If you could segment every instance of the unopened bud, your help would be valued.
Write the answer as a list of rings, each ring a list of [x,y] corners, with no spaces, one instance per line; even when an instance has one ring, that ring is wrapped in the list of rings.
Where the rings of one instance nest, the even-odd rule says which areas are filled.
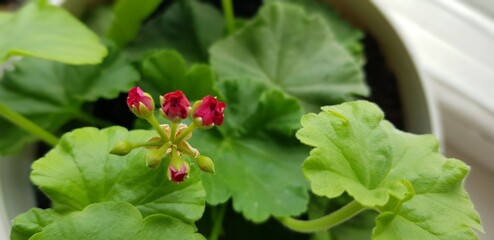
[[[200,155],[196,158],[196,159],[200,169],[205,172],[211,173],[215,173],[214,163],[213,163],[212,159],[206,156]]]
[[[187,118],[189,113],[190,103],[184,94],[184,93],[179,90],[168,93],[160,97],[161,109],[160,111],[163,117],[173,122],[179,122],[183,119]]]
[[[201,127],[206,128],[214,126],[218,126],[222,125],[224,118],[224,110],[226,107],[225,103],[217,100],[217,98],[210,96],[205,96],[200,102],[198,106],[193,105],[193,112],[192,110],[194,120],[201,118]]]
[[[153,99],[149,94],[144,92],[138,87],[134,87],[128,92],[127,103],[128,106],[131,111],[137,116],[141,118],[147,118],[153,114],[154,110],[154,103]]]
[[[176,168],[173,163],[172,165],[171,162],[168,167],[168,171],[167,174],[169,179],[174,182],[178,183],[183,182],[188,175],[189,170],[190,168],[189,164],[185,161],[183,161],[180,166],[179,168]]]
[[[132,144],[126,141],[122,141],[118,143],[110,150],[110,153],[115,155],[124,156],[126,155],[133,149]]]
[[[169,163],[167,175],[170,180],[177,183],[183,182],[184,180],[188,175],[190,167],[188,162],[181,158],[177,150],[178,149],[172,149],[172,153],[170,163]]]

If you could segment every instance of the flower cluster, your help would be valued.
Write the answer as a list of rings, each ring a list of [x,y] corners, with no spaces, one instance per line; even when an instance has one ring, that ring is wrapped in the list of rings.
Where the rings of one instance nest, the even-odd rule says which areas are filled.
[[[144,143],[132,143],[125,141],[120,142],[113,147],[110,153],[117,155],[126,155],[133,149],[139,147],[146,147],[148,150],[145,161],[147,166],[151,168],[155,168],[160,166],[164,159],[169,158],[167,174],[170,180],[178,183],[184,181],[188,175],[190,168],[189,159],[194,159],[201,170],[210,173],[214,173],[214,165],[212,160],[208,157],[200,155],[199,151],[191,146],[187,141],[192,136],[192,132],[199,128],[206,129],[223,124],[224,113],[223,112],[226,106],[224,102],[218,101],[216,97],[207,96],[191,105],[184,93],[178,90],[174,92],[167,93],[160,97],[160,112],[163,117],[171,122],[168,124],[159,124],[154,114],[154,100],[149,94],[144,92],[138,87],[134,87],[129,91],[127,99],[127,104],[130,110],[138,117],[147,120],[153,127],[157,131],[158,135],[150,139]],[[180,122],[188,117],[192,118],[191,124],[187,125]]]

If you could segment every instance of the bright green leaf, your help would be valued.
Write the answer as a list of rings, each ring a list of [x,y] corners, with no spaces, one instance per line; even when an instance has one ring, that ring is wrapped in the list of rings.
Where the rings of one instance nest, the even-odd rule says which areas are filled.
[[[23,59],[15,64],[15,71],[6,72],[0,83],[0,101],[48,131],[52,131],[58,128],[71,119],[80,118],[82,103],[89,101],[95,101],[100,98],[115,98],[122,92],[128,91],[139,78],[137,71],[117,54],[110,54],[101,65],[89,66],[71,66],[40,59]],[[3,135],[0,139],[0,153],[7,153],[16,151],[26,143],[33,142],[35,138],[0,117],[0,131]]]
[[[364,33],[359,29],[353,26],[347,21],[341,18],[337,12],[333,10],[329,3],[322,3],[316,0],[269,0],[272,1],[283,1],[292,3],[302,7],[310,14],[316,14],[322,16],[326,21],[330,27],[332,34],[334,34],[335,38],[339,43],[345,47],[348,52],[352,54],[357,62],[362,63],[364,62],[363,50],[363,46],[361,42],[362,38],[364,37]]]
[[[463,180],[468,171],[468,167],[460,161],[446,158],[438,153],[438,142],[434,137],[409,134],[397,130],[388,122],[383,119],[383,112],[374,104],[362,100],[324,108],[320,114],[308,114],[301,119],[303,127],[296,135],[305,144],[315,147],[303,165],[304,174],[310,180],[313,192],[319,195],[334,198],[346,192],[363,205],[378,209],[381,213],[373,233],[374,239],[399,239],[412,236],[416,239],[475,239],[475,234],[471,228],[480,229],[479,218],[463,188]]]
[[[114,41],[118,46],[122,46],[135,37],[139,30],[142,22],[158,7],[162,0],[148,0],[144,1],[126,0],[118,0],[114,6],[113,11],[113,20],[106,35],[106,36]]]
[[[235,34],[224,40],[218,42],[211,47],[211,63],[221,79],[240,78],[249,78],[261,80],[271,85],[280,87],[286,92],[302,100],[304,104],[313,107],[325,104],[336,103],[354,98],[357,95],[368,95],[368,89],[364,83],[362,70],[352,57],[333,37],[328,26],[321,17],[308,17],[301,8],[293,5],[278,3],[265,5],[253,20]]]
[[[129,45],[128,50],[129,54],[136,56],[140,56],[147,51],[165,48],[178,50],[186,58],[188,62],[207,62],[208,58],[208,54],[207,50],[212,43],[224,35],[224,22],[222,14],[211,5],[194,0],[183,0],[177,1],[171,6],[161,15],[145,24],[136,39]]]
[[[101,44],[98,37],[68,12],[59,7],[53,6],[43,1],[33,1],[26,5],[12,16],[7,19],[3,17],[0,27],[0,63],[6,61],[10,56],[19,55],[30,56],[58,61],[71,64],[95,64],[101,62],[107,53],[105,46]]]
[[[13,224],[10,235],[11,240],[27,240],[36,233],[41,232],[43,228],[57,220],[62,217],[52,209],[48,209],[44,210],[43,209],[33,208],[27,212],[17,216],[13,221]]]
[[[207,193],[207,201],[213,205],[227,201],[231,196],[234,209],[242,213],[246,218],[256,222],[261,222],[272,216],[280,216],[297,215],[305,211],[308,202],[307,185],[299,169],[302,160],[306,157],[307,149],[294,143],[290,138],[285,136],[282,140],[270,134],[269,130],[288,132],[295,124],[287,122],[278,127],[274,127],[276,119],[298,122],[301,114],[300,106],[294,106],[294,100],[280,92],[269,89],[262,83],[246,80],[224,81],[220,86],[223,91],[227,105],[225,112],[225,124],[219,127],[222,135],[213,130],[196,132],[191,140],[193,146],[198,148],[201,154],[211,157],[214,161],[216,174],[202,174],[202,180]],[[271,105],[265,101],[271,99],[281,108],[287,105],[287,112],[282,112],[275,108],[271,114],[265,109]],[[298,113],[298,117],[293,116]]]
[[[142,74],[145,79],[143,87],[151,92],[155,95],[161,95],[168,92],[179,90],[183,91],[189,100],[198,100],[207,95],[217,95],[217,91],[214,86],[216,81],[213,71],[208,65],[202,64],[195,64],[188,68],[187,67],[184,59],[177,51],[163,50],[155,53],[145,58],[142,64]]]
[[[62,239],[66,240],[93,239],[118,240],[166,239],[185,240],[201,240],[206,239],[201,235],[195,232],[194,227],[170,216],[158,214],[152,215],[144,218],[136,208],[130,204],[125,202],[108,202],[104,203],[98,203],[90,205],[80,212],[74,212],[58,220],[44,228],[42,232],[36,234],[30,239],[35,240],[43,240]]]
[[[163,213],[180,219],[191,224],[201,217],[205,206],[205,193],[199,178],[194,169],[187,180],[180,184],[173,183],[166,177],[167,163],[156,169],[149,169],[144,162],[147,149],[138,149],[125,156],[110,155],[109,151],[119,141],[144,142],[157,133],[153,131],[136,130],[130,132],[121,127],[112,127],[101,130],[94,128],[87,128],[79,129],[64,135],[57,147],[42,158],[33,163],[31,177],[32,181],[57,204],[55,210],[80,210],[92,203],[111,201],[125,201],[134,205],[146,216],[157,213]]]
[[[0,12],[0,26],[9,20],[13,15],[12,13],[6,12]]]

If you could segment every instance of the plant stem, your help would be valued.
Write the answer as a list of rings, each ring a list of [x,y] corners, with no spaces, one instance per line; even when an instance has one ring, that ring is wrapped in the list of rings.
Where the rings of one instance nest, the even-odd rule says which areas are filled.
[[[152,115],[148,118],[146,118],[146,119],[158,133],[160,136],[163,142],[168,142],[169,140],[168,136],[166,134],[162,128],[161,127],[158,121],[154,115]]]
[[[176,131],[178,124],[177,122],[171,122],[170,140],[172,142],[174,141],[176,133]]]
[[[182,140],[189,134],[194,130],[198,128],[198,126],[193,122],[192,121],[191,125],[184,130],[174,141],[173,143],[179,145]]]
[[[53,146],[55,146],[59,141],[59,139],[51,133],[42,128],[38,125],[30,120],[19,114],[6,105],[1,103],[0,104],[0,115],[2,116],[14,124],[35,136],[39,138],[43,141]]]
[[[362,211],[366,209],[366,208],[356,201],[352,201],[338,210],[327,215],[316,219],[308,220],[300,220],[289,217],[284,217],[278,219],[283,225],[290,229],[294,231],[306,233],[315,232],[322,230],[328,229],[342,223],[356,215]]]
[[[147,147],[160,147],[164,144],[161,142],[145,142],[143,143],[132,143],[132,148]]]
[[[223,204],[212,208],[215,214],[213,214],[213,224],[210,236],[209,235],[209,240],[218,240],[219,237],[222,232],[222,227],[227,205],[225,204]]]
[[[222,6],[224,14],[225,21],[228,34],[230,35],[234,33],[235,29],[234,11],[233,10],[232,0],[222,0]]]

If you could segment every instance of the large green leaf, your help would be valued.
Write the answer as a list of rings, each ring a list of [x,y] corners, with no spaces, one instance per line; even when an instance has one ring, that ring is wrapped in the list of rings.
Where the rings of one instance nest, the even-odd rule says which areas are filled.
[[[144,162],[147,149],[134,150],[129,154],[122,157],[109,154],[110,149],[118,142],[122,141],[139,142],[144,142],[157,133],[152,131],[136,130],[130,132],[121,127],[112,127],[101,130],[94,128],[84,128],[65,134],[55,149],[51,151],[44,157],[34,162],[32,167],[31,180],[56,203],[55,210],[60,211],[66,211],[81,210],[92,203],[111,201],[126,201],[137,207],[144,216],[161,213],[175,217],[189,223],[196,221],[201,217],[205,206],[205,193],[195,168],[188,179],[180,184],[173,183],[166,177],[167,163],[156,169],[149,169]]]
[[[139,30],[142,22],[158,7],[162,0],[149,0],[145,1],[125,0],[120,0],[115,3],[113,10],[113,20],[106,35],[107,37],[111,39],[117,43],[117,45],[122,46],[129,41],[135,37]]]
[[[211,68],[205,64],[194,64],[189,69],[186,65],[185,59],[177,52],[172,50],[161,50],[151,55],[144,59],[141,70],[144,78],[143,87],[154,95],[158,95],[177,90],[182,90],[189,100],[198,100],[207,95],[217,95],[217,91],[215,88],[215,77]]]
[[[304,8],[308,13],[313,14],[317,14],[323,17],[331,28],[331,31],[334,35],[337,41],[346,48],[347,51],[353,55],[357,62],[362,63],[364,62],[363,50],[363,46],[361,42],[360,42],[365,34],[361,30],[353,26],[347,21],[341,18],[337,12],[331,8],[330,4],[327,3],[325,4],[317,0],[270,0],[264,2],[282,1],[289,2],[295,4]]]
[[[33,208],[27,212],[19,215],[13,220],[12,224],[13,224],[10,235],[11,240],[27,240],[31,238],[35,234],[42,231],[43,228],[49,225],[55,221],[61,218],[61,215],[52,209],[45,209]]]
[[[311,17],[306,15],[302,8],[293,5],[280,3],[266,4],[260,11],[258,15],[242,29],[230,37],[217,43],[211,47],[211,63],[221,79],[236,78],[240,77],[258,79],[282,89],[286,92],[302,100],[306,105],[319,106],[324,104],[337,103],[354,98],[357,95],[368,95],[368,89],[364,83],[362,70],[349,53],[334,39],[325,21],[320,17]]]
[[[202,180],[207,193],[207,201],[213,205],[227,201],[231,196],[234,209],[242,213],[246,218],[256,222],[261,222],[272,216],[281,216],[296,215],[305,211],[308,203],[307,184],[300,171],[300,163],[306,156],[306,148],[296,144],[287,137],[277,139],[275,132],[286,134],[297,124],[290,123],[281,123],[282,127],[274,127],[274,121],[284,119],[288,121],[295,118],[297,123],[301,113],[300,105],[293,109],[293,98],[289,98],[278,91],[268,89],[261,83],[246,80],[236,81],[224,81],[220,87],[226,96],[225,125],[220,127],[222,134],[212,131],[196,132],[191,140],[193,146],[198,148],[201,153],[212,158],[215,164],[216,174],[202,174]],[[275,105],[273,115],[268,114],[266,108],[272,106],[264,99],[274,99]],[[282,113],[277,111],[284,108],[288,111]],[[256,123],[256,128],[253,128],[252,120]],[[274,118],[274,112],[279,114]],[[292,117],[297,113],[299,117]]]
[[[128,91],[139,78],[137,71],[117,54],[110,54],[102,64],[93,66],[71,66],[40,59],[23,59],[15,64],[15,71],[5,72],[5,76],[0,82],[0,102],[28,118],[46,130],[52,131],[58,128],[71,119],[81,117],[81,107],[84,102],[95,101],[100,98],[113,98],[118,96],[120,92]],[[3,135],[0,139],[0,153],[8,153],[15,152],[26,143],[34,141],[34,137],[1,118],[0,119],[0,131]]]
[[[469,198],[463,187],[463,180],[469,168],[459,160],[448,159],[438,153],[438,141],[432,136],[422,136],[405,133],[395,129],[391,124],[383,119],[383,112],[374,104],[363,101],[357,101],[324,108],[320,114],[308,114],[301,119],[303,127],[296,135],[305,144],[315,147],[303,165],[304,174],[311,182],[312,191],[319,195],[334,198],[346,192],[362,205],[380,210],[381,214],[377,219],[377,225],[373,233],[374,239],[401,239],[413,236],[414,239],[476,239],[472,228],[481,229],[479,217],[475,211]]]
[[[13,15],[7,18],[5,14],[0,24],[0,63],[6,61],[10,56],[17,55],[31,56],[63,62],[71,64],[93,64],[101,62],[107,53],[105,46],[101,44],[97,35],[92,32],[68,12],[59,7],[53,6],[42,0],[29,3]]]
[[[207,50],[212,43],[224,35],[224,21],[221,13],[211,5],[194,0],[177,1],[161,15],[145,24],[136,39],[132,42],[128,48],[128,52],[132,55],[139,56],[146,52],[154,49],[169,48],[179,51],[190,62],[207,62],[208,58],[208,54]]]
[[[46,227],[40,232],[36,234],[30,239],[35,240],[45,240],[62,239],[66,240],[93,239],[118,240],[166,239],[185,240],[199,240],[206,239],[201,235],[195,232],[194,227],[170,216],[159,214],[152,215],[144,218],[141,214],[135,207],[128,203],[122,202],[108,202],[102,203],[91,204],[81,212],[74,212],[54,222]]]

